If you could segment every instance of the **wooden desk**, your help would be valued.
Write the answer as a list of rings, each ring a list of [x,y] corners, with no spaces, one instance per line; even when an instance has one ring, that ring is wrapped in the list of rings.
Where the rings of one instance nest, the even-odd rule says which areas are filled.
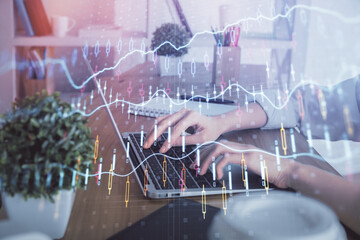
[[[108,175],[103,175],[100,186],[96,186],[96,179],[90,177],[87,190],[77,190],[76,197],[67,231],[63,239],[104,239],[111,236],[153,212],[171,201],[170,199],[161,200],[145,199],[133,173],[130,177],[130,200],[127,208],[125,204],[125,186],[126,178],[114,177],[110,196],[108,189]],[[105,109],[103,108],[93,114],[89,119],[93,137],[99,136],[99,157],[103,157],[103,171],[108,171],[112,162],[113,148],[117,151],[116,173],[124,174],[131,171],[131,165],[125,161],[125,154],[115,133]],[[109,99],[109,92],[112,87],[113,101],[117,92],[122,95],[118,99],[129,99],[126,90],[131,80],[133,89],[129,100],[139,102],[138,90],[142,83],[148,97],[148,85],[152,83],[153,89],[166,87],[165,83],[168,79],[161,79],[157,76],[151,63],[146,63],[136,67],[118,78],[108,79],[101,79],[102,87],[107,80],[106,98]],[[276,130],[266,131],[252,130],[250,131],[237,131],[225,134],[224,137],[230,140],[251,144],[274,153],[274,140],[281,142],[280,131]],[[110,108],[121,132],[140,131],[140,127],[144,124],[145,130],[153,124],[154,118],[137,117],[136,122],[132,114],[129,120],[126,106],[123,114],[121,104],[116,107],[114,103]],[[330,165],[323,161],[313,159],[299,158],[299,161],[319,167],[333,173],[338,174]],[[308,152],[308,146],[305,137],[295,132],[297,147],[298,152]],[[89,99],[87,99],[87,112],[103,104],[95,90],[93,104],[89,106]],[[219,207],[222,203],[221,196],[208,196],[208,204]],[[290,142],[289,136],[286,141]],[[195,200],[202,200],[195,197]]]

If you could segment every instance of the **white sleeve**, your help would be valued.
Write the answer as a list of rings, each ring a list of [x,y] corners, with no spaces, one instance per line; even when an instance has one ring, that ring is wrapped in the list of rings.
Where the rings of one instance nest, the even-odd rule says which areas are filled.
[[[300,118],[298,113],[297,100],[295,96],[295,92],[289,97],[288,101],[284,101],[283,96],[280,96],[280,103],[279,100],[279,94],[277,90],[264,90],[264,98],[256,97],[256,102],[262,107],[265,112],[267,116],[267,122],[262,129],[276,129],[281,128],[281,123],[283,123],[284,128],[291,128],[297,126],[299,123]]]

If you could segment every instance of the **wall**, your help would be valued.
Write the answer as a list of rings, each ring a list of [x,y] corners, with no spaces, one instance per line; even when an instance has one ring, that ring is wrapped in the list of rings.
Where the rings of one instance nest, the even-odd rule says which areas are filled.
[[[251,1],[245,0],[232,0],[210,1],[203,0],[191,1],[187,1],[180,1],[184,13],[186,17],[191,30],[193,34],[198,32],[211,31],[211,26],[219,31],[221,29],[226,25],[247,17],[256,17],[258,9],[263,15],[271,16],[271,7],[274,1],[255,0]],[[168,0],[171,11],[167,6],[166,1],[152,0],[150,2],[150,34],[163,23],[170,22],[180,23],[175,8],[172,8],[172,1]],[[207,35],[203,35],[194,39],[194,40],[190,46],[189,53],[183,57],[183,61],[187,61],[189,62],[193,59],[198,62],[202,62],[206,51],[212,61],[213,55],[213,46],[215,42],[212,36]],[[247,34],[243,31],[242,35],[250,36],[256,34],[258,35],[272,33],[273,25],[271,21],[263,21],[259,24],[258,22],[250,21],[249,24],[249,31]],[[245,48],[242,55],[242,62],[250,63],[249,52]],[[251,55],[261,55],[253,49]],[[251,59],[256,62],[260,60]],[[261,59],[262,63],[265,60]]]
[[[0,9],[4,10],[0,12],[4,13],[0,15],[0,114],[4,113],[11,108],[11,103],[13,102],[16,95],[15,89],[14,72],[7,70],[14,67],[14,62],[12,43],[13,34],[12,34],[14,26],[12,22],[8,20],[13,18],[13,14],[11,4],[13,4],[9,1],[0,1]]]
[[[306,60],[305,75],[320,84],[333,84],[351,77],[360,74],[360,43],[359,39],[360,35],[359,19],[360,5],[360,1],[354,0],[345,0],[341,1],[333,0],[325,1],[312,1],[312,6],[335,11],[346,17],[357,17],[359,23],[355,24],[345,23],[333,16],[313,11],[312,10],[309,25],[309,37]]]
[[[146,27],[146,0],[127,1],[121,0],[82,0],[80,1],[66,0],[59,1],[55,0],[43,0],[44,6],[49,17],[56,15],[66,15],[76,20],[76,26],[67,34],[77,36],[80,28],[96,25],[108,25],[112,24],[116,21],[121,26],[121,30],[134,31],[145,31]],[[55,49],[55,57],[64,59],[76,84],[81,84],[85,77],[90,76],[85,64],[79,56],[76,66],[71,64],[71,57],[74,50],[76,48],[80,57],[82,50],[78,47],[68,48],[63,47]],[[98,65],[98,68],[106,67],[114,65],[118,60],[128,52],[128,45],[130,38],[122,38],[123,44],[122,50],[120,56],[114,47],[106,57],[105,48],[100,48],[100,53],[96,58],[94,55],[94,46],[89,46],[89,54],[88,58],[93,65]],[[56,86],[56,90],[61,91],[75,91],[68,82],[61,68],[55,67],[54,71]],[[120,70],[123,72],[144,61],[144,57],[137,54],[131,56],[121,63]],[[134,48],[140,48],[142,39],[134,38]],[[107,71],[99,77],[108,76],[112,76],[116,74],[112,71]],[[95,35],[91,38],[98,40],[99,36]],[[115,6],[117,6],[116,10],[117,16],[115,19]],[[91,83],[87,89],[92,88]],[[111,43],[114,46],[118,43]],[[83,41],[85,46],[86,39]]]
[[[357,39],[360,34],[360,29],[353,24],[346,24],[331,16],[313,11],[306,11],[309,15],[307,26],[303,26],[298,20],[295,36],[298,45],[293,62],[298,76],[302,73],[320,83],[334,83],[355,75],[359,73],[360,57],[356,52],[360,52],[360,44]],[[66,15],[76,19],[77,25],[69,34],[76,35],[79,28],[92,24],[107,24],[115,21],[119,23],[124,30],[133,30],[140,31],[146,29],[146,0],[127,1],[123,0],[81,0],[77,1],[69,0],[43,0],[48,16],[57,15]],[[232,22],[244,17],[256,16],[258,8],[263,15],[271,15],[271,1],[258,0],[254,1],[243,0],[197,1],[180,1],[193,33],[205,30],[210,30],[210,26],[219,27],[224,24]],[[154,0],[149,0],[149,37],[145,39],[146,45],[150,46],[152,34],[158,26],[166,22],[179,22],[171,0]],[[298,3],[303,3],[322,8],[330,9],[340,12],[345,16],[354,17],[358,15],[360,4],[357,0],[331,1],[321,1],[299,0]],[[214,41],[210,36],[205,39],[197,38],[192,44],[189,53],[184,58],[185,62],[194,59],[199,62],[203,61],[203,53],[207,50],[211,60],[212,56]],[[76,81],[81,82],[87,70],[85,66],[80,65],[75,67],[68,64],[72,75]],[[121,65],[121,71],[126,71],[135,65],[144,61],[144,57],[134,56],[125,60]],[[58,90],[69,89],[67,80],[61,70],[56,67],[55,71]],[[269,22],[264,21],[259,24],[255,22],[248,26],[251,30],[266,33],[273,27]],[[69,62],[74,48],[56,48],[56,57],[63,58]],[[8,34],[1,34],[1,48],[7,51],[2,51],[3,55],[12,50],[4,43],[11,41]],[[115,54],[109,58],[95,60],[110,65],[118,60],[120,56]],[[253,49],[251,54],[247,54],[245,48],[242,54],[242,62],[246,62],[248,57],[256,58],[261,55],[255,53]],[[0,31],[12,32],[7,23],[9,20],[3,19]],[[6,95],[13,91],[0,92],[2,101],[13,97]],[[139,49],[142,39],[134,39],[134,46]],[[2,84],[13,76],[8,74],[1,77]],[[231,6],[223,11],[223,16],[219,10],[219,6]],[[123,39],[123,49],[126,49],[129,39]],[[7,87],[1,89],[13,89],[12,85],[7,82]],[[120,6],[115,17],[114,6]],[[300,31],[306,29],[307,35]],[[172,9],[168,10],[167,1]]]

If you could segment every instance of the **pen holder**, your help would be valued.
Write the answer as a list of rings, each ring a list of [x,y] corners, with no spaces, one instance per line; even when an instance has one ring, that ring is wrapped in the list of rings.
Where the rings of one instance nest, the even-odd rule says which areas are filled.
[[[24,84],[25,96],[33,96],[35,93],[40,92],[45,89],[50,94],[54,92],[55,85],[54,78],[53,74],[50,74],[50,71],[51,63],[47,63],[46,65],[45,72],[45,78],[43,79],[39,79],[29,78],[29,76],[28,71],[25,71],[24,80]],[[46,53],[44,57],[44,59],[49,59],[54,57],[54,50],[51,46],[46,48]]]
[[[25,81],[25,90],[26,96],[32,96],[37,92],[41,92],[41,90],[46,89],[46,79],[40,79],[42,80],[36,79],[26,78]]]
[[[212,78],[213,84],[216,84],[216,86],[220,86],[223,77],[225,83],[225,87],[229,85],[229,80],[234,81],[239,78],[240,74],[241,47],[219,47],[215,44],[214,49],[213,70],[213,74]]]

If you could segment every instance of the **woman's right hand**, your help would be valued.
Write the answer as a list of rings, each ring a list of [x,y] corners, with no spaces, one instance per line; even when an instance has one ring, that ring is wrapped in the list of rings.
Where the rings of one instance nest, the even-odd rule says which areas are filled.
[[[208,170],[214,159],[216,159],[222,156],[222,158],[216,165],[217,180],[223,178],[223,168],[229,164],[236,164],[241,165],[241,160],[243,157],[248,169],[261,176],[260,159],[260,155],[263,155],[263,159],[266,164],[268,176],[268,181],[280,188],[285,188],[290,187],[290,177],[296,166],[297,168],[300,164],[290,159],[282,158],[280,163],[281,171],[278,171],[277,159],[273,156],[265,153],[260,149],[254,146],[229,141],[221,140],[219,143],[211,145],[201,150],[200,175],[204,175]],[[195,163],[189,167],[195,169]]]
[[[216,116],[208,117],[197,112],[189,109],[184,108],[178,112],[170,115],[166,115],[156,118],[157,126],[157,131],[156,136],[154,136],[155,132],[155,123],[147,134],[146,140],[144,143],[144,148],[149,148],[153,144],[155,139],[157,139],[167,130],[170,125],[171,129],[171,140],[169,144],[166,140],[160,150],[161,153],[165,153],[173,146],[181,146],[182,142],[182,135],[189,127],[193,127],[194,133],[190,135],[186,135],[185,145],[201,144],[208,141],[212,141],[217,139],[224,131],[224,124],[221,123],[221,116]]]

